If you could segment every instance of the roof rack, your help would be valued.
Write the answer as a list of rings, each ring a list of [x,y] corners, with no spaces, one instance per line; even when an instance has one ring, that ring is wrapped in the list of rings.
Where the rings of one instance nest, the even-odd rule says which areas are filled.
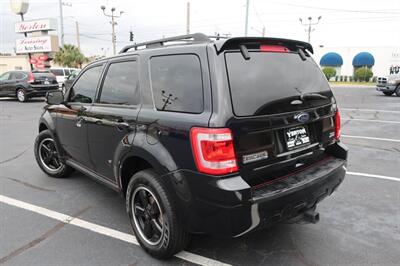
[[[187,42],[200,43],[211,42],[211,38],[223,38],[219,36],[215,36],[209,37],[204,34],[200,33],[195,33],[193,34],[183,35],[172,37],[155,40],[151,41],[134,44],[128,45],[121,49],[120,54],[128,51],[133,48],[136,50],[141,46],[145,46],[145,48],[158,47],[163,46],[165,43],[170,42],[174,42],[178,41]]]

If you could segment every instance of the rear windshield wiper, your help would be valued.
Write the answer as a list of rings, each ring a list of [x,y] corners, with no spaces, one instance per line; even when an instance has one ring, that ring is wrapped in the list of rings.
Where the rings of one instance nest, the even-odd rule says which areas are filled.
[[[300,96],[300,100],[304,101],[311,100],[324,100],[328,99],[328,97],[320,94],[318,93],[307,93],[305,94],[301,94]]]
[[[298,52],[300,57],[303,61],[307,61],[305,60],[307,59],[305,54],[303,50],[300,48],[299,47]]]

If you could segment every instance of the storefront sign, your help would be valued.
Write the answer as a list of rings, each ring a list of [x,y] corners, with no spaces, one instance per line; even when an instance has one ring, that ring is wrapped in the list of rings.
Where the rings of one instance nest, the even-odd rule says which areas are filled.
[[[22,39],[17,39],[16,42],[16,53],[18,54],[29,53],[50,52],[55,52],[59,50],[58,41],[58,40],[57,36],[49,35],[45,36],[37,37],[33,37]]]
[[[27,21],[17,22],[15,25],[15,32],[17,33],[21,33],[39,31],[49,31],[56,30],[57,28],[57,21],[54,19],[42,19],[40,20]]]

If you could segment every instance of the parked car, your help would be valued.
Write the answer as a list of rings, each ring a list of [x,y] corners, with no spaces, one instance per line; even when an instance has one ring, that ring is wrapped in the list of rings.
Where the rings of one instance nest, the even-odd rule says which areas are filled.
[[[79,70],[74,70],[76,71],[72,71],[70,75],[66,78],[63,85],[62,86],[62,90],[65,95],[66,92],[72,84],[75,79],[79,73],[81,71]]]
[[[91,63],[82,70],[65,96],[59,91],[47,94],[47,105],[39,123],[39,133],[35,142],[35,157],[40,168],[51,177],[67,177],[73,170],[77,170],[120,192],[126,198],[126,208],[136,238],[145,251],[158,258],[167,258],[185,248],[193,232],[221,236],[238,237],[257,229],[291,219],[316,223],[320,217],[315,208],[319,202],[336,190],[346,175],[347,149],[340,141],[340,115],[334,96],[325,77],[310,55],[313,50],[311,44],[286,39],[242,37],[216,40],[199,33],[127,46],[116,56]]]
[[[50,68],[50,71],[56,76],[57,80],[58,83],[60,88],[63,88],[63,84],[64,84],[66,78],[74,71],[79,70],[75,68]]]
[[[378,77],[377,80],[377,85],[376,89],[381,92],[387,96],[392,96],[390,95],[396,94],[396,96],[400,97],[400,74],[391,74],[391,75],[384,77]]]
[[[15,97],[21,102],[26,102],[29,98],[45,96],[48,91],[53,91],[58,89],[58,84],[56,79],[54,75],[48,71],[39,71],[10,71],[5,73],[0,76],[0,96]]]

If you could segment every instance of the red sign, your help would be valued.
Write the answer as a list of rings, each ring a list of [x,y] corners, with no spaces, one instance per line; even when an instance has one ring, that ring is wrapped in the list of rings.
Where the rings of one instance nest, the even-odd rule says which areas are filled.
[[[32,59],[29,59],[29,63],[32,64],[37,64],[38,62],[38,60],[34,58],[30,58]]]
[[[37,63],[36,65],[35,63],[35,68],[41,69],[45,68],[45,64],[43,63]]]
[[[48,60],[48,56],[46,55],[42,55],[38,56],[38,58],[39,61],[44,61]]]

